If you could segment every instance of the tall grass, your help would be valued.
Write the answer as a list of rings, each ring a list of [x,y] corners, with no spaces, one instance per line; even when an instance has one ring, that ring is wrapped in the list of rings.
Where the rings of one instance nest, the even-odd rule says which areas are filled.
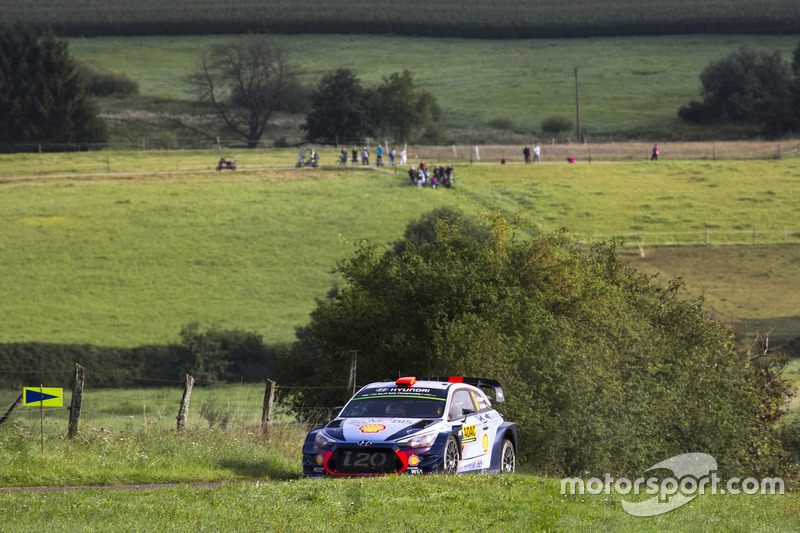
[[[269,438],[227,431],[191,432],[185,436],[153,432],[128,435],[88,434],[75,441],[49,441],[43,454],[36,439],[21,438],[2,427],[0,437],[4,466],[0,473],[0,485],[96,486],[91,490],[10,492],[0,494],[3,530],[14,531],[68,530],[73,531],[196,531],[228,529],[238,531],[411,531],[481,529],[509,531],[740,531],[796,531],[800,524],[800,499],[793,491],[783,495],[703,495],[671,513],[648,518],[632,517],[622,510],[622,501],[633,497],[616,494],[562,496],[558,479],[522,473],[512,475],[418,476],[392,476],[362,479],[299,480],[301,431]],[[139,484],[142,490],[108,490],[97,486]],[[167,488],[147,487],[151,483],[181,483]],[[226,482],[206,488],[189,485],[204,482]],[[628,473],[631,478],[644,473]]]

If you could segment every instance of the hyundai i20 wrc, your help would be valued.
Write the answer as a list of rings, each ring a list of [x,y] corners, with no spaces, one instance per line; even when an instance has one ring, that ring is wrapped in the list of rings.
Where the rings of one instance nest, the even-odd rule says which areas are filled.
[[[334,420],[309,432],[303,446],[303,477],[382,475],[408,473],[461,473],[514,472],[516,467],[517,429],[515,423],[504,421],[502,415],[492,407],[492,400],[481,388],[492,389],[495,402],[504,402],[504,394],[499,381],[478,378],[450,377],[419,381],[413,377],[403,377],[394,382],[372,383],[359,390],[339,412]]]

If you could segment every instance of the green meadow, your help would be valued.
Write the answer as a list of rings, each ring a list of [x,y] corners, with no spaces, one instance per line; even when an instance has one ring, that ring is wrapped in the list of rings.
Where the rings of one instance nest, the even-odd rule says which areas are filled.
[[[514,126],[510,134],[538,132],[544,118],[560,114],[575,120],[575,67],[580,74],[581,126],[589,136],[613,136],[614,132],[658,129],[680,141],[683,128],[674,131],[664,127],[676,123],[679,108],[700,97],[700,74],[709,62],[723,58],[744,45],[760,50],[780,50],[787,59],[798,44],[799,36],[723,35],[693,35],[565,39],[475,40],[468,39],[354,35],[274,35],[274,39],[286,49],[289,59],[301,68],[303,80],[312,85],[325,73],[341,67],[352,69],[366,86],[378,84],[384,76],[408,68],[421,88],[434,92],[443,110],[442,123],[457,129],[465,140],[493,119],[508,119]],[[92,61],[109,70],[124,72],[140,84],[141,98],[130,100],[109,99],[101,104],[108,114],[121,114],[144,110],[169,109],[165,100],[191,101],[184,77],[195,69],[203,52],[213,43],[238,36],[166,36],[158,37],[104,37],[68,39],[71,53],[78,59]],[[182,107],[171,112],[188,112]],[[653,133],[654,141],[659,139],[660,133]]]
[[[330,269],[362,238],[388,244],[399,238],[408,223],[436,207],[449,206],[476,213],[490,209],[521,213],[545,231],[567,226],[585,241],[616,238],[624,242],[632,264],[649,274],[663,271],[662,280],[683,276],[691,294],[706,296],[715,317],[747,331],[773,329],[773,338],[787,340],[798,336],[797,260],[800,240],[800,160],[740,161],[515,165],[457,164],[453,190],[408,187],[406,175],[386,169],[337,168],[303,169],[270,166],[293,159],[293,150],[242,154],[256,161],[254,170],[214,173],[215,152],[143,152],[133,158],[143,171],[113,173],[115,161],[131,153],[63,154],[0,157],[0,176],[8,176],[28,165],[49,166],[51,174],[25,179],[6,178],[0,185],[0,271],[3,277],[0,342],[42,341],[124,346],[175,341],[182,326],[192,322],[260,332],[268,344],[292,341],[295,327],[306,324],[315,302],[340,282]],[[175,166],[199,167],[204,161],[206,170],[175,171]],[[104,165],[112,166],[112,174],[101,174]]]
[[[789,485],[784,495],[703,494],[680,508],[661,516],[635,517],[624,513],[622,500],[635,501],[646,497],[620,494],[561,494],[560,479],[522,471],[511,475],[419,476],[391,476],[374,478],[310,480],[299,479],[299,450],[305,430],[281,425],[267,437],[253,431],[192,429],[183,437],[155,428],[129,435],[88,428],[74,441],[49,437],[42,453],[38,437],[21,438],[13,428],[0,430],[0,445],[5,463],[0,475],[0,485],[32,486],[41,485],[88,488],[64,491],[0,491],[1,530],[19,532],[50,531],[289,531],[293,532],[368,531],[372,532],[489,530],[512,532],[545,531],[724,531],[789,532],[800,528],[800,498]],[[139,485],[139,488],[109,489],[109,485]],[[149,483],[171,483],[170,487],[150,487]],[[203,488],[199,483],[218,483]]]

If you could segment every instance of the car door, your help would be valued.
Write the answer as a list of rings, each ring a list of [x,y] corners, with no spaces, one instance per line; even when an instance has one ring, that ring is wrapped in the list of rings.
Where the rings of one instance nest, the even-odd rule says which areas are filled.
[[[449,412],[449,419],[453,422],[461,421],[461,430],[460,434],[461,446],[461,459],[457,472],[463,472],[482,469],[488,467],[488,463],[484,449],[485,435],[484,423],[480,415],[472,391],[465,387],[454,392]]]

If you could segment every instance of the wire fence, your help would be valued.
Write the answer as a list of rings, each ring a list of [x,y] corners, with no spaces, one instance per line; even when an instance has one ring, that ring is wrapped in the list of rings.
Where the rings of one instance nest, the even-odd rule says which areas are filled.
[[[113,434],[155,429],[175,431],[184,397],[186,381],[136,377],[130,377],[130,388],[83,390],[79,429],[86,428]],[[195,382],[185,426],[212,428],[240,427],[255,431],[264,427],[267,397],[270,393],[269,383],[230,384],[203,382]],[[0,425],[0,432],[4,426],[14,427],[22,437],[45,437],[64,436],[68,434],[74,382],[71,371],[46,371],[52,377],[43,386],[63,390],[62,405],[56,407],[36,405],[16,405],[22,390],[0,390],[0,417],[7,417]],[[296,386],[283,386],[275,384],[272,392],[278,398],[274,406],[270,405],[269,425],[309,425],[309,421],[300,419],[281,401],[294,391],[308,389],[341,389],[345,394],[352,386],[306,387]],[[314,406],[305,408],[325,416],[334,411],[334,406]],[[41,376],[44,372],[30,371],[19,373]],[[37,389],[40,384],[31,384],[28,388]],[[150,382],[154,386],[142,387],[143,383]]]
[[[436,145],[410,144],[390,139],[359,139],[326,144],[315,143],[299,138],[258,141],[253,149],[237,141],[183,140],[179,141],[143,138],[131,141],[110,143],[64,143],[38,142],[7,144],[0,143],[0,154],[28,153],[51,154],[57,153],[130,152],[166,152],[190,150],[212,150],[220,152],[256,153],[260,151],[280,149],[301,149],[307,146],[314,146],[329,153],[323,164],[336,164],[342,148],[347,149],[349,158],[352,149],[356,148],[360,159],[360,150],[365,146],[371,154],[371,165],[375,164],[375,149],[381,144],[387,151],[394,149],[399,160],[401,150],[410,157],[455,162],[525,162],[524,146],[540,145],[542,162],[565,162],[571,157],[577,162],[651,160],[655,142],[608,142],[586,143],[558,142],[554,139],[538,139],[534,137],[528,141],[512,142],[508,144],[454,143]],[[800,140],[783,140],[779,141],[659,142],[659,160],[702,160],[778,159],[800,156]]]
[[[800,230],[785,228],[781,230],[713,230],[709,229],[689,231],[653,232],[640,232],[597,234],[590,234],[589,237],[591,241],[612,239],[623,242],[625,247],[637,247],[642,249],[646,246],[703,246],[800,244]]]

